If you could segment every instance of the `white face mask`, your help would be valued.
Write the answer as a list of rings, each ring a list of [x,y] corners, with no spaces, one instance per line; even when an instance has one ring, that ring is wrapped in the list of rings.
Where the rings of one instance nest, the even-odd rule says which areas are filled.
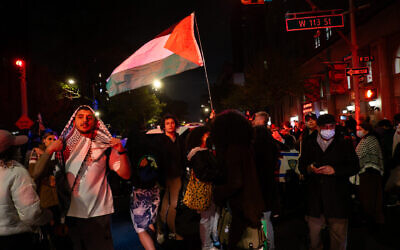
[[[335,130],[333,129],[321,129],[320,133],[322,138],[326,140],[328,140],[332,138],[332,136],[333,138],[335,134]]]
[[[365,136],[365,135],[364,131],[360,130],[356,130],[358,131],[356,133],[359,138],[361,138]]]

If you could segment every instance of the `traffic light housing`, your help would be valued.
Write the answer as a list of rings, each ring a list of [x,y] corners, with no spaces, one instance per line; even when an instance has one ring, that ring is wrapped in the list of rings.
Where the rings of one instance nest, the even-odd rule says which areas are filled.
[[[365,99],[368,101],[373,100],[377,98],[377,92],[376,88],[367,88],[369,89],[365,89],[364,94]]]
[[[264,4],[265,0],[241,0],[242,4],[246,5],[259,4]]]

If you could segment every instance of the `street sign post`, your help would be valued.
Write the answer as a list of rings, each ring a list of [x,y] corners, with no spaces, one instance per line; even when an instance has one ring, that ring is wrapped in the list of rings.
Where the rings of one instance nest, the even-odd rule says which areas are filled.
[[[346,74],[347,76],[360,75],[365,75],[369,73],[369,68],[367,67],[362,67],[358,68],[347,68],[346,70]]]
[[[22,115],[15,124],[20,130],[29,129],[32,125],[33,127],[34,122],[27,116],[26,115]]]
[[[327,13],[327,11],[321,11],[319,12],[314,12],[292,13],[286,14],[286,30],[289,31],[310,30],[317,29],[335,28],[340,27],[344,27],[343,14],[336,14],[322,15],[320,14]],[[331,12],[335,12],[333,9]]]

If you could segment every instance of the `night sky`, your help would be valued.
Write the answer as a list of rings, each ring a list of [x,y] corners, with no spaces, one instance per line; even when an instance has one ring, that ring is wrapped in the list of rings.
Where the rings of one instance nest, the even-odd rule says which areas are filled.
[[[230,31],[230,14],[231,10],[230,1],[225,0],[171,1],[152,0],[136,1],[90,1],[18,1],[2,2],[0,6],[3,13],[0,18],[2,35],[1,48],[3,59],[20,57],[27,58],[33,63],[47,66],[50,72],[62,80],[72,76],[81,84],[91,78],[82,74],[82,68],[89,68],[90,74],[102,73],[104,79],[108,77],[112,70],[144,44],[172,25],[195,11],[198,23],[210,80],[213,84],[222,69],[223,64],[232,60],[231,38]],[[189,105],[189,119],[198,120],[202,96],[207,95],[207,90],[203,68],[199,68],[164,79],[164,92],[173,99],[186,101]]]

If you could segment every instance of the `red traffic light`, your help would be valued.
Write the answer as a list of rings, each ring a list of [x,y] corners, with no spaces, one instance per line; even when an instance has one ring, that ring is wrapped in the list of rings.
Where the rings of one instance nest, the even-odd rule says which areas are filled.
[[[246,5],[257,4],[264,4],[265,0],[241,0],[242,4]]]
[[[17,59],[15,63],[16,65],[16,66],[21,68],[24,67],[24,61],[20,59],[18,59],[18,61]]]
[[[366,99],[369,100],[376,99],[377,97],[376,89],[366,89],[364,94]]]

